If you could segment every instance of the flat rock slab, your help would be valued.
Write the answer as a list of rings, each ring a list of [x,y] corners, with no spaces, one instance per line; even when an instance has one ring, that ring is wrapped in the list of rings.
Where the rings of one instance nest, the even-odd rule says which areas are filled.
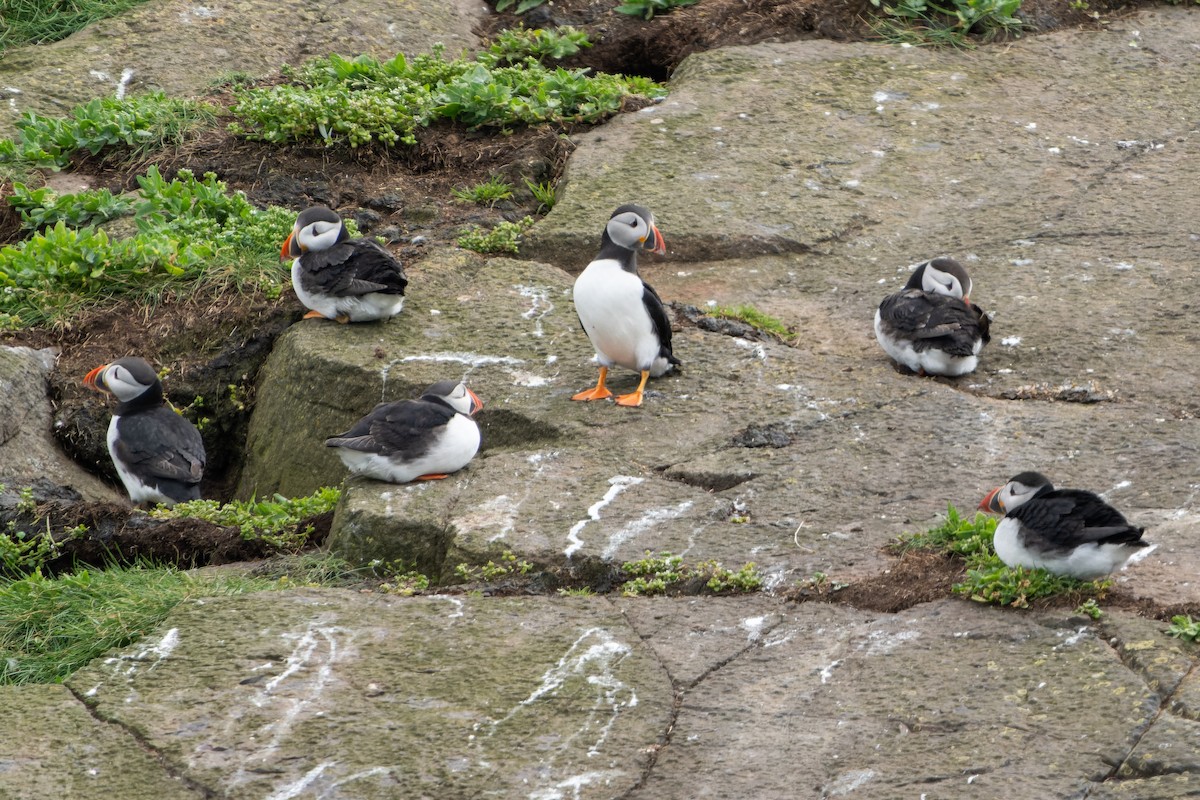
[[[673,693],[668,678],[619,612],[606,602],[550,599],[484,601],[457,597],[399,598],[330,590],[305,590],[208,601],[178,610],[159,633],[72,676],[71,685],[99,719],[131,732],[185,783],[230,798],[560,797],[601,798],[622,795],[639,780],[672,714]]]
[[[23,730],[19,757],[0,758],[0,793],[18,799],[46,797],[41,770],[52,770],[82,797],[376,798],[413,797],[635,798],[774,797],[1186,797],[1197,783],[1195,721],[1179,713],[1177,701],[1195,668],[1196,651],[1164,636],[1161,624],[1113,613],[1101,621],[999,610],[961,601],[940,601],[891,616],[819,603],[798,605],[759,595],[736,598],[486,598],[455,596],[401,598],[337,590],[302,589],[218,599],[182,606],[145,640],[98,660],[60,687],[6,688],[6,730]]]
[[[476,44],[471,29],[486,10],[482,3],[461,0],[433,4],[402,0],[343,0],[333,3],[303,0],[281,3],[270,0],[225,0],[211,5],[187,0],[155,0],[112,19],[101,21],[59,42],[8,50],[0,62],[0,135],[12,136],[14,122],[29,111],[57,117],[92,98],[158,91],[178,96],[202,95],[215,81],[237,72],[261,78],[276,73],[283,64],[296,65],[334,52],[350,58],[366,53],[382,58],[424,52],[441,42],[453,53]]]

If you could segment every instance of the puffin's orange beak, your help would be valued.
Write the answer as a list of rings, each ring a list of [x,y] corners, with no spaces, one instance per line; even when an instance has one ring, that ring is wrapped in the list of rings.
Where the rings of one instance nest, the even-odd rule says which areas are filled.
[[[998,487],[987,494],[977,508],[996,513],[1000,513],[1004,511],[997,496],[1003,487]]]
[[[651,229],[654,239],[654,246],[648,249],[659,255],[664,255],[666,251],[665,241],[656,226],[652,225]]]
[[[471,405],[469,414],[472,415],[483,409],[483,404],[479,397],[471,390],[467,387],[467,391],[471,399]]]
[[[104,392],[108,390],[100,382],[101,375],[108,365],[106,364],[97,367],[88,372],[82,383],[88,388],[97,391]]]
[[[284,260],[295,257],[291,251],[291,247],[294,231],[288,235],[283,244],[281,250],[280,260]]]

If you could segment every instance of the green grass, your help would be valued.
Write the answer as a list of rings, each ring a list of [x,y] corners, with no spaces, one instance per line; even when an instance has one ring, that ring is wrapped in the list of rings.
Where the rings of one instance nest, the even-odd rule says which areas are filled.
[[[513,187],[498,176],[492,176],[488,181],[472,187],[462,188],[455,188],[451,190],[452,196],[460,202],[491,206],[500,201],[511,199],[513,195]]]
[[[876,34],[890,42],[916,45],[949,46],[970,46],[969,36],[976,36],[985,42],[1009,35],[1018,35],[1023,23],[1014,15],[1020,10],[1021,0],[944,0],[940,4],[926,0],[899,0],[894,4],[886,4],[881,0],[871,0],[872,5],[882,11],[886,16],[876,18],[872,26]]]
[[[949,504],[944,522],[928,531],[902,536],[897,544],[900,549],[942,550],[957,554],[965,560],[967,569],[964,581],[953,586],[954,593],[966,596],[976,601],[1004,606],[1027,607],[1032,600],[1059,595],[1078,596],[1082,602],[1079,610],[1094,617],[1100,612],[1094,602],[1089,606],[1085,598],[1102,598],[1112,582],[1106,579],[1084,581],[1051,573],[1041,568],[1007,567],[994,552],[993,539],[997,520],[980,512],[972,518],[962,516]]]
[[[177,504],[171,508],[160,506],[151,512],[151,516],[160,519],[193,518],[203,519],[217,525],[239,527],[243,538],[250,540],[260,540],[282,550],[295,550],[305,545],[312,530],[311,525],[296,531],[298,523],[333,509],[340,498],[340,489],[332,487],[324,487],[307,497],[287,498],[277,494],[271,499],[244,501],[233,501],[224,504],[213,500],[200,500]]]
[[[540,183],[536,183],[526,177],[525,183],[534,198],[539,204],[537,211],[540,213],[549,213],[553,208],[556,202],[556,188],[554,183],[550,181]]]
[[[718,306],[707,311],[708,315],[728,319],[741,321],[761,331],[772,334],[784,340],[792,338],[795,334],[782,321],[759,310],[750,305],[743,304],[735,307]]]
[[[275,581],[238,577],[205,578],[178,571],[136,566],[93,571],[86,571],[50,578],[37,571],[21,579],[0,581],[0,684],[58,683],[96,657],[113,648],[124,646],[154,630],[179,603],[203,597],[241,594],[275,587]]]
[[[144,0],[39,0],[5,0],[2,9],[0,28],[0,53],[10,48],[28,44],[38,44],[60,40],[99,20],[111,17],[142,4]]]

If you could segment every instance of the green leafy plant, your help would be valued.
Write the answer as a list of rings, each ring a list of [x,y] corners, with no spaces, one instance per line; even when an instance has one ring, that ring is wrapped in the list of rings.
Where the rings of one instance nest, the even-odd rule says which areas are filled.
[[[695,5],[700,0],[626,0],[615,8],[617,12],[634,16],[639,16],[646,20],[651,20],[655,14],[665,12],[676,7]]]
[[[457,240],[458,246],[481,253],[488,254],[508,253],[513,254],[519,252],[520,236],[534,224],[533,218],[528,216],[517,222],[501,222],[489,231],[475,226],[461,232]]]
[[[546,0],[496,0],[495,6],[496,12],[503,12],[516,5],[512,13],[517,14],[522,14],[531,9],[539,6],[546,2]]]
[[[493,64],[518,63],[529,57],[541,61],[547,59],[560,60],[577,54],[582,49],[593,46],[587,33],[570,26],[563,26],[553,29],[529,29],[519,26],[499,32],[489,43],[485,53],[478,57],[480,61]]]
[[[492,206],[499,201],[511,199],[513,195],[513,187],[498,176],[493,176],[487,181],[470,188],[455,188],[450,191],[457,201]]]
[[[1195,620],[1189,615],[1176,615],[1171,618],[1171,624],[1167,631],[1168,635],[1188,641],[1195,642],[1200,642],[1200,620]]]
[[[99,298],[128,294],[148,296],[168,285],[253,287],[277,297],[286,277],[278,268],[278,246],[294,223],[295,213],[278,207],[259,212],[240,192],[231,193],[212,173],[199,180],[186,169],[167,182],[154,166],[138,179],[139,189],[136,199],[115,198],[100,192],[58,196],[39,190],[20,192],[17,202],[26,220],[44,222],[46,226],[21,243],[0,248],[0,329],[12,329],[68,317],[77,309]],[[125,239],[111,239],[105,231],[90,227],[95,218],[132,206],[137,233]],[[75,228],[68,222],[86,218],[90,224]]]
[[[556,202],[556,188],[553,182],[535,183],[526,177],[525,183],[534,198],[539,203],[538,210],[539,214],[543,212],[547,213],[552,210]]]
[[[884,4],[883,0],[870,0],[873,5],[892,18],[877,21],[876,32],[888,40],[913,44],[935,44],[965,46],[968,34],[980,35],[986,41],[1002,35],[1019,33],[1022,23],[1015,15],[1021,4],[1021,0],[949,0],[940,4],[924,0],[900,0],[894,5]]]
[[[792,338],[795,334],[782,321],[759,310],[750,305],[743,304],[735,307],[725,307],[719,306],[712,309],[707,313],[713,316],[741,321],[757,329],[774,335],[785,340]]]
[[[4,530],[0,532],[0,571],[9,574],[24,575],[35,571],[61,554],[58,545],[48,529],[31,533],[19,528],[14,521],[10,521]]]
[[[224,504],[211,500],[200,500],[177,504],[172,508],[160,507],[151,512],[151,516],[161,519],[182,518],[199,518],[217,525],[239,527],[243,538],[262,540],[273,547],[283,550],[294,550],[303,546],[313,529],[311,525],[299,528],[301,522],[333,509],[340,498],[340,489],[325,486],[308,497],[288,498],[278,494],[268,500],[234,501]]]
[[[1008,567],[994,553],[993,542],[996,520],[980,512],[972,518],[963,517],[952,505],[948,505],[945,522],[923,533],[904,534],[897,544],[902,549],[919,549],[948,551],[964,558],[967,568],[964,581],[951,587],[956,594],[965,595],[976,601],[1025,608],[1031,600],[1057,595],[1073,594],[1100,599],[1111,585],[1109,580],[1084,581],[1054,574],[1039,568]],[[1080,613],[1100,612],[1094,604],[1090,607],[1083,600]]]
[[[739,593],[758,591],[762,585],[762,580],[752,561],[735,571],[725,568],[715,561],[704,561],[693,566],[684,564],[681,556],[665,553],[656,556],[646,550],[645,558],[624,563],[621,568],[629,578],[621,586],[622,595],[635,596],[662,594],[681,590],[687,585],[703,586],[713,593]]]
[[[60,220],[72,227],[96,224],[130,213],[131,205],[127,199],[115,196],[107,189],[92,190],[71,194],[58,195],[47,187],[30,190],[24,183],[16,182],[12,186],[13,194],[5,200],[21,214],[23,228],[27,230],[39,230],[57,224]]]
[[[18,138],[0,140],[0,163],[15,163],[27,166],[57,170],[67,166],[76,153],[83,151],[95,156],[107,149],[122,146],[132,157],[183,142],[191,134],[215,123],[215,110],[209,105],[195,101],[168,97],[159,93],[121,99],[101,98],[76,107],[65,118],[53,118],[30,113],[17,122]]]
[[[466,581],[493,581],[503,578],[516,575],[526,575],[534,568],[530,562],[518,559],[516,555],[510,551],[504,551],[500,557],[500,564],[490,560],[483,566],[474,566],[463,563],[458,564],[455,569],[456,575]]]
[[[269,87],[237,90],[230,131],[247,138],[278,142],[318,139],[326,145],[345,144],[355,148],[375,140],[389,146],[416,143],[416,130],[438,119],[453,120],[473,128],[488,127],[506,130],[515,125],[554,122],[596,122],[619,111],[625,98],[633,94],[656,98],[665,95],[665,88],[647,79],[606,74],[588,75],[586,70],[548,69],[531,56],[505,67],[500,56],[487,50],[477,59],[445,59],[444,48],[435,47],[432,52],[407,60],[402,54],[384,63],[366,55],[350,60],[337,56],[312,61],[289,73],[292,83]],[[549,42],[543,45],[552,51],[560,44]]]

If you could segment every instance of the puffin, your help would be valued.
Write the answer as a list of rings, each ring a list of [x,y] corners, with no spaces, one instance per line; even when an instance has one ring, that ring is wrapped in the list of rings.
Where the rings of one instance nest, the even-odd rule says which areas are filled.
[[[609,368],[617,366],[640,372],[640,383],[634,392],[618,396],[615,401],[618,405],[636,407],[642,405],[644,388],[649,377],[659,377],[682,362],[672,353],[672,330],[662,302],[655,290],[640,277],[637,267],[638,250],[647,250],[661,255],[666,253],[665,243],[650,211],[636,204],[625,204],[614,210],[604,229],[599,252],[575,281],[573,292],[574,305],[582,327],[593,345],[599,365],[599,378],[595,387],[573,395],[573,401],[603,400],[613,395],[605,386]]]
[[[107,445],[118,474],[133,503],[156,503],[172,506],[178,503],[201,499],[199,486],[205,468],[206,452],[200,433],[195,426],[172,409],[165,401],[162,384],[153,368],[141,357],[125,357],[91,370],[84,378],[84,385],[91,389],[113,395],[117,401],[107,433]]]
[[[1056,489],[1045,475],[1032,471],[1017,474],[1005,484],[991,491],[980,503],[980,509],[1005,514],[995,529],[994,546],[997,554],[1007,566],[1040,567],[1056,574],[1087,580],[1103,577],[1124,565],[1137,551],[1150,545],[1142,539],[1144,529],[1130,525],[1123,515],[1089,490]]]
[[[955,260],[943,257],[933,259],[919,265],[902,290],[885,298],[877,309],[874,321],[876,338],[887,354],[895,361],[921,375],[962,376],[975,370],[981,349],[990,339],[990,319],[980,307],[970,302],[971,280],[963,267]]]
[[[301,212],[291,232],[282,245],[281,259],[293,258],[291,274],[294,290],[301,301],[309,310],[303,318],[328,318],[343,323],[390,319],[402,311],[407,282],[402,265],[388,250],[369,238],[351,238],[341,216],[325,206],[314,206]]]
[[[480,398],[462,382],[447,380],[431,384],[418,399],[381,403],[344,433],[328,438],[324,444],[335,449],[352,474],[394,483],[443,479],[466,466],[478,451],[481,439],[479,427],[472,416],[484,407]]]

